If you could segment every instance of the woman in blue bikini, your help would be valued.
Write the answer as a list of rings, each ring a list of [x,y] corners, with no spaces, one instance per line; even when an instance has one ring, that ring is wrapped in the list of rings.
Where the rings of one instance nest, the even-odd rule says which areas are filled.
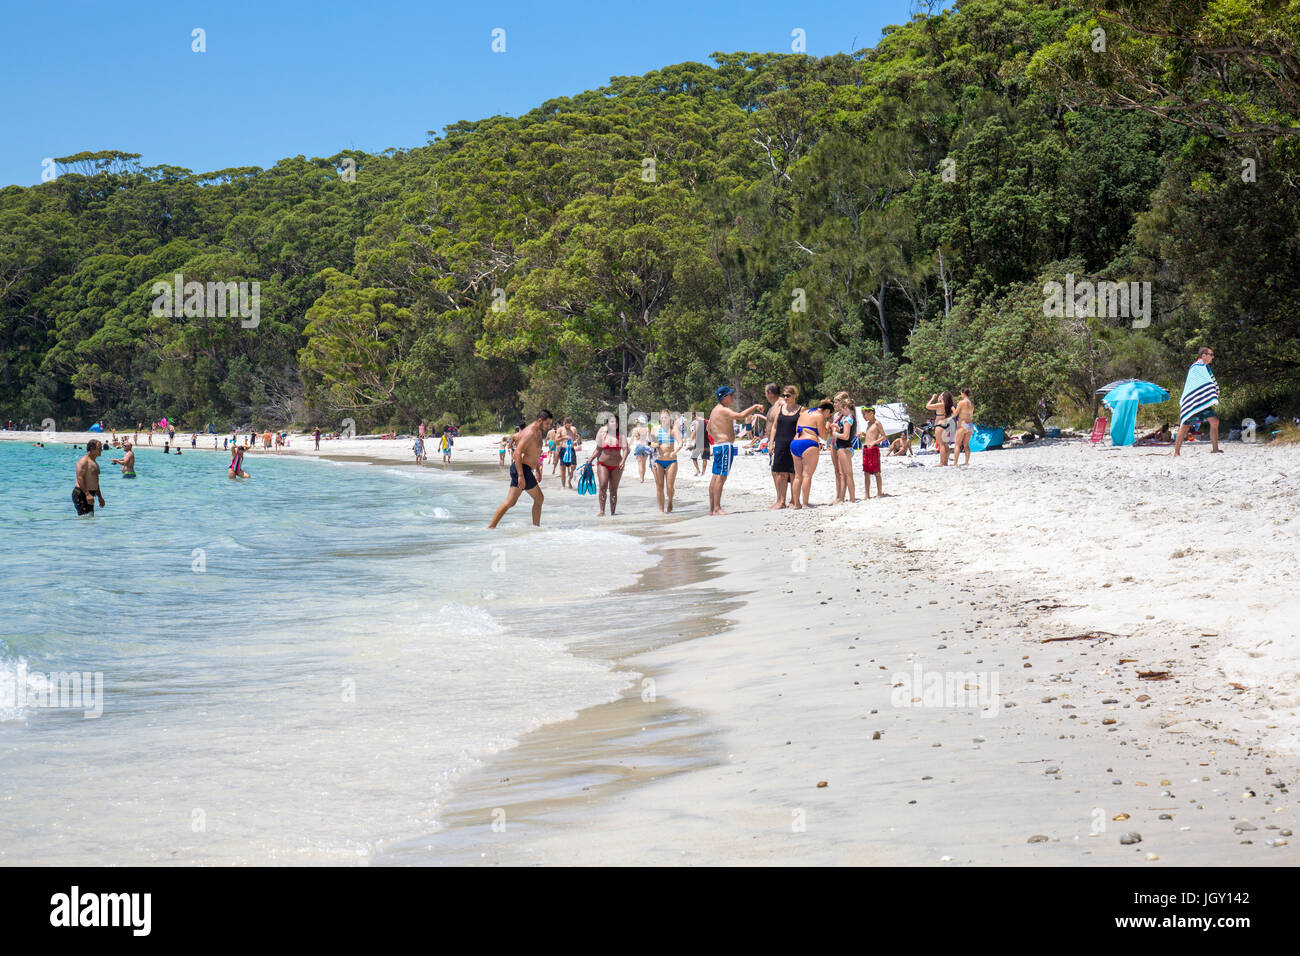
[[[663,410],[660,414],[660,425],[652,432],[652,470],[655,483],[659,510],[663,513],[672,513],[675,482],[677,471],[677,456],[679,448],[683,443],[679,430],[668,410]]]
[[[812,507],[809,499],[812,477],[818,463],[822,441],[830,435],[830,423],[834,410],[833,402],[824,398],[816,409],[806,409],[800,414],[796,426],[795,439],[790,442],[790,452],[794,460],[795,474],[792,484],[792,508]]]

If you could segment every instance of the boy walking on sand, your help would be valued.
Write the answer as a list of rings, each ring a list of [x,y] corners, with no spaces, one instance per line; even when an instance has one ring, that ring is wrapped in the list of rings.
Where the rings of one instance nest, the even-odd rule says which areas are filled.
[[[876,418],[874,408],[869,406],[864,406],[863,411],[867,426],[863,434],[863,461],[865,498],[870,499],[870,489],[871,475],[875,476],[878,497],[883,497],[880,444],[886,437],[883,427]]]

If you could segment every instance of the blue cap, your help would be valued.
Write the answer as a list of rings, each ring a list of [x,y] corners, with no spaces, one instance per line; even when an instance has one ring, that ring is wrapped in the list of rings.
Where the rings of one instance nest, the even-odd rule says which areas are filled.
[[[732,394],[735,390],[733,387],[724,385],[719,387],[716,391],[717,400],[721,401],[721,399],[727,395]]]

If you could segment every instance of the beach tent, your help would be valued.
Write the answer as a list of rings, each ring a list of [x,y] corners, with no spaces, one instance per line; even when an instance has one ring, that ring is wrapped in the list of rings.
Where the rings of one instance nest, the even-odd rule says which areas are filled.
[[[102,425],[97,423],[89,427],[88,432],[102,432]]]
[[[1106,387],[1103,402],[1114,411],[1110,432],[1113,446],[1131,446],[1135,440],[1135,426],[1137,411],[1140,404],[1152,404],[1168,401],[1168,391],[1153,383],[1139,380],[1125,380]]]
[[[874,406],[877,421],[881,424],[887,437],[907,431],[909,420],[906,406],[902,403],[889,403],[887,404],[878,404]],[[862,410],[863,406],[857,406],[858,433],[863,433],[867,426]]]
[[[973,434],[970,440],[970,448],[972,452],[981,452],[991,448],[1001,447],[1005,441],[1005,428],[992,428],[975,424]]]

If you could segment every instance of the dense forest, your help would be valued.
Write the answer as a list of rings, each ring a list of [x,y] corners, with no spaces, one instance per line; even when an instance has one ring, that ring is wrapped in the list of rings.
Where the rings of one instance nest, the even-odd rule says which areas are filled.
[[[125,426],[166,415],[186,427],[339,423],[346,416],[365,428],[457,421],[470,429],[494,430],[544,406],[583,421],[621,399],[638,408],[708,408],[714,387],[729,381],[750,401],[768,380],[798,384],[806,396],[847,389],[857,400],[921,403],[934,391],[971,386],[983,423],[1033,425],[1091,417],[1097,387],[1117,377],[1150,377],[1177,392],[1198,345],[1213,344],[1228,414],[1295,411],[1300,375],[1300,51],[1300,2],[1159,0],[1095,8],[1041,0],[972,0],[887,30],[874,48],[826,57],[724,52],[542,104],[526,115],[455,123],[421,147],[196,173],[111,149],[61,158],[52,181],[0,190],[0,419]],[[188,282],[259,282],[261,312],[255,327],[221,315],[156,315],[154,283],[180,275]],[[1067,281],[1072,289],[1110,281],[1149,291],[1147,317],[1087,298],[1049,315],[1044,286]]]

